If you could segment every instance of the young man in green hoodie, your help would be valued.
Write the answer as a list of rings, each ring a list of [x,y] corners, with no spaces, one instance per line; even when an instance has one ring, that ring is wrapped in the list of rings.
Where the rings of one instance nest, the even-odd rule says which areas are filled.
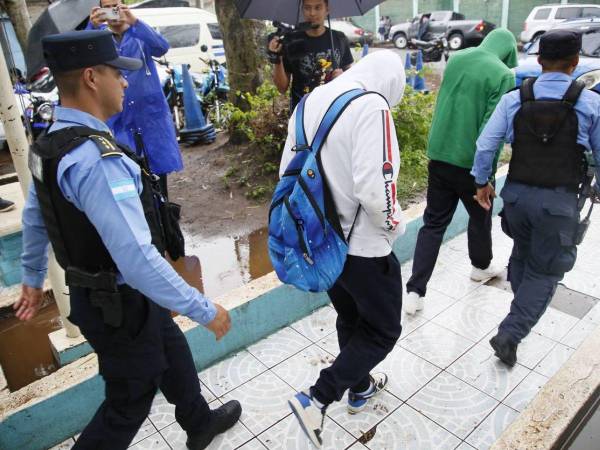
[[[476,141],[500,99],[506,92],[515,86],[514,74],[509,70],[517,66],[517,52],[515,36],[507,29],[496,29],[490,33],[478,47],[466,49],[458,52],[450,58],[438,96],[428,143],[429,173],[426,210],[423,217],[424,224],[419,233],[413,261],[412,275],[407,284],[407,297],[404,303],[404,309],[407,314],[412,314],[423,308],[427,284],[433,272],[445,231],[451,221],[459,200],[463,203],[470,217],[468,227],[468,248],[472,267],[471,278],[479,281],[497,276],[503,269],[492,266],[491,211],[486,211],[473,198],[476,193],[474,178],[470,174],[476,149]]]

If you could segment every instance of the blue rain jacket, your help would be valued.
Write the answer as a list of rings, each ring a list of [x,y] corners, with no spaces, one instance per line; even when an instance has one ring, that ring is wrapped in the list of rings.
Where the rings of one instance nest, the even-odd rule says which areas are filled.
[[[135,145],[134,134],[140,131],[152,172],[160,175],[182,170],[183,164],[180,150],[176,137],[172,116],[162,90],[153,57],[160,57],[168,51],[170,45],[163,37],[140,19],[123,34],[121,41],[114,40],[118,51],[121,56],[137,58],[143,60],[143,67],[136,71],[122,71],[130,86],[126,89],[122,112],[110,118],[107,122],[118,142],[125,144],[139,152]],[[94,29],[90,21],[87,28]],[[100,28],[106,28],[105,24]]]

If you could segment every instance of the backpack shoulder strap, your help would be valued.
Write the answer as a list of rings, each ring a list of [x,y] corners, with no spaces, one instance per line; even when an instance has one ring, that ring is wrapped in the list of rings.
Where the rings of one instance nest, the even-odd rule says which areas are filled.
[[[562,101],[574,107],[578,100],[582,92],[586,85],[582,82],[577,80],[572,81],[563,98]]]
[[[304,110],[305,104],[308,94],[306,94],[300,101],[297,106],[295,117],[296,137],[296,149],[301,149],[306,148],[308,144],[304,127]]]
[[[533,88],[535,83],[537,79],[535,76],[530,78],[526,78],[522,83],[520,89],[520,94],[521,104],[531,101],[535,101],[534,91]]]
[[[353,100],[371,92],[360,89],[353,89],[342,94],[334,100],[328,109],[319,126],[311,145],[311,147],[316,154],[320,151],[332,128],[344,111]]]

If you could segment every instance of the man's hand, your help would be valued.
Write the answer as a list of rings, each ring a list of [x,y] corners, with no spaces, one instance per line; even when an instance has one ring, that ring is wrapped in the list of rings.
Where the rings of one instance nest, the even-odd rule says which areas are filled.
[[[24,321],[29,320],[35,316],[41,307],[42,304],[43,288],[35,288],[24,285],[22,285],[22,291],[19,300],[12,306],[16,311],[15,315],[19,319]]]
[[[268,50],[273,53],[278,54],[280,54],[282,50],[283,46],[279,37],[275,36],[270,41],[268,46]]]
[[[92,8],[90,15],[90,21],[91,21],[94,28],[99,28],[103,23],[107,23],[104,15],[103,12],[99,6],[95,6],[97,7]]]
[[[138,19],[135,16],[131,11],[128,6],[121,4],[118,6],[121,17],[122,22],[123,22],[131,26],[132,26],[136,23]]]
[[[491,208],[491,200],[496,197],[495,189],[489,182],[485,187],[477,189],[477,192],[474,198],[479,204],[483,208],[488,212]]]
[[[211,322],[204,326],[209,330],[214,333],[217,340],[219,340],[229,332],[231,326],[231,322],[230,317],[228,311],[224,309],[221,305],[215,304],[217,311],[216,315],[212,322]]]
[[[342,69],[338,68],[338,69],[333,70],[331,75],[332,79],[334,79],[340,75],[343,74],[344,71]]]

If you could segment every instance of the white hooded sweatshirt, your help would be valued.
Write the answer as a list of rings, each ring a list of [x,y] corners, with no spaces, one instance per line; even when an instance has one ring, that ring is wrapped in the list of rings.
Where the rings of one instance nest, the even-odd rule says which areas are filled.
[[[343,93],[358,88],[382,94],[367,94],[353,101],[334,125],[321,151],[321,157],[326,179],[331,190],[343,231],[347,238],[356,218],[356,222],[349,241],[349,255],[365,257],[379,257],[388,255],[396,238],[404,233],[405,227],[400,206],[396,198],[396,183],[400,166],[399,148],[390,108],[400,103],[405,87],[405,74],[402,58],[395,52],[387,49],[370,53],[347,71],[329,83],[315,89],[306,100],[304,115],[304,125],[308,143],[312,141],[322,119],[332,102]],[[292,150],[295,140],[295,112],[289,120],[288,134],[280,166],[280,177],[295,154]]]

